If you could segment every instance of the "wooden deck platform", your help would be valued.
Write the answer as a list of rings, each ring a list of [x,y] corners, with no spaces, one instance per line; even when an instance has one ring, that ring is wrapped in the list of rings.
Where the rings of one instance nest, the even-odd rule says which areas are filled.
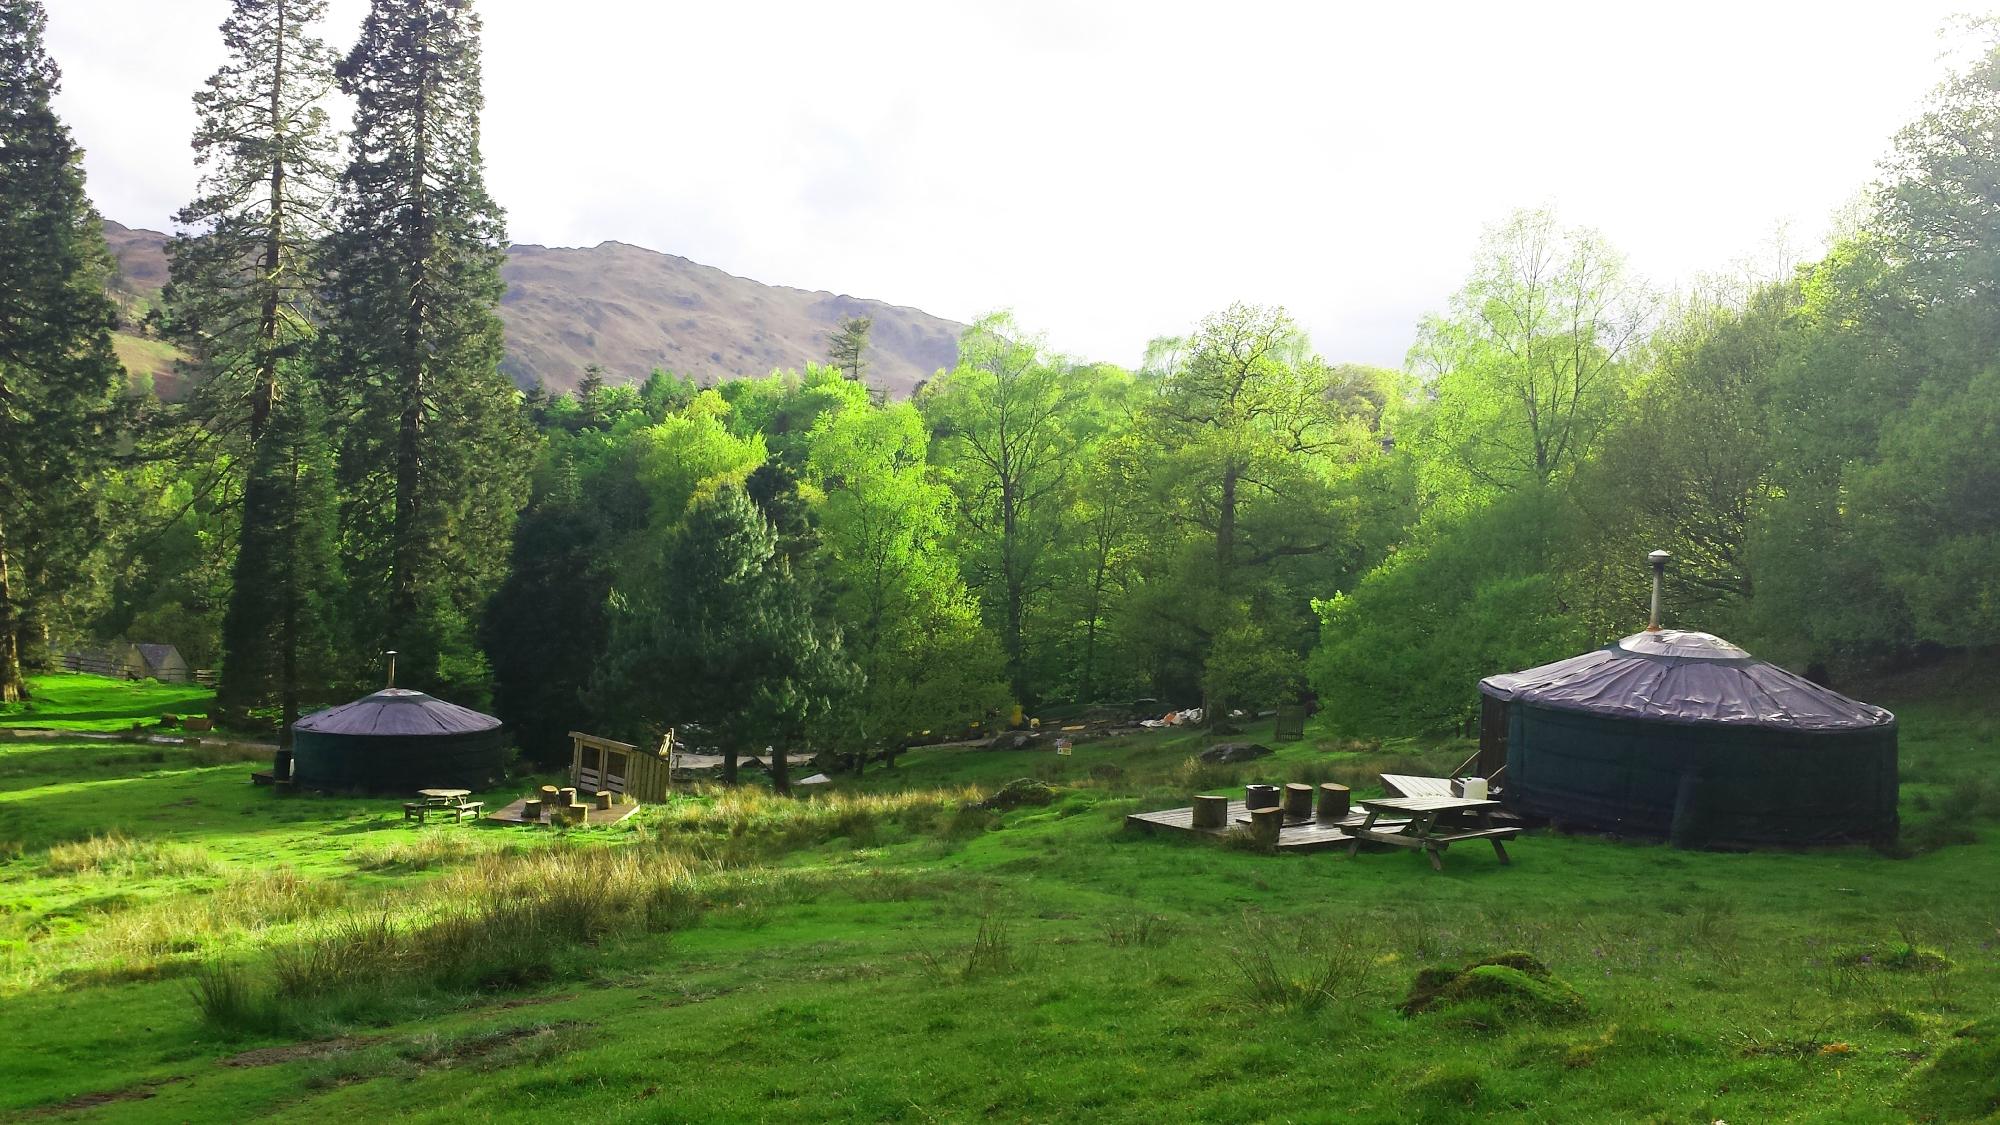
[[[1310,817],[1303,820],[1285,822],[1281,828],[1277,846],[1280,851],[1307,852],[1347,845],[1352,838],[1343,828],[1360,825],[1366,818],[1366,813],[1355,808],[1340,823],[1322,825]],[[1151,832],[1178,832],[1215,837],[1224,836],[1232,827],[1247,827],[1250,821],[1248,805],[1238,799],[1229,804],[1228,828],[1197,828],[1193,826],[1193,808],[1189,807],[1131,814],[1126,817],[1126,827]]]
[[[641,806],[636,803],[613,804],[611,809],[589,808],[586,813],[586,826],[598,826],[615,824],[634,814]],[[524,815],[524,808],[528,798],[524,797],[516,800],[503,808],[487,815],[484,819],[494,822],[510,824],[546,823],[546,819],[531,823]]]

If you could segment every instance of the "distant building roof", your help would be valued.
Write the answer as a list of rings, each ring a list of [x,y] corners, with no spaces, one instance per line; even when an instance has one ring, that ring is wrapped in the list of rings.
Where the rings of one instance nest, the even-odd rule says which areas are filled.
[[[159,668],[165,666],[168,661],[183,661],[175,646],[170,644],[134,644],[135,648],[149,667]]]

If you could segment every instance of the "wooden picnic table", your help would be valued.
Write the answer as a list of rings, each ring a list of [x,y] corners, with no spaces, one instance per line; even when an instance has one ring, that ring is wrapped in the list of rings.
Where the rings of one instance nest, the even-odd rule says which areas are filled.
[[[1363,840],[1423,850],[1434,870],[1442,870],[1441,854],[1451,843],[1479,839],[1489,840],[1501,864],[1510,863],[1502,842],[1519,834],[1519,827],[1493,827],[1490,813],[1501,805],[1498,800],[1430,796],[1365,799],[1357,803],[1368,813],[1362,824],[1345,829],[1353,837],[1348,854],[1354,856]],[[1408,822],[1389,830],[1375,829],[1375,823],[1382,816],[1408,817]],[[1467,825],[1467,816],[1476,818],[1477,827]]]
[[[483,815],[483,802],[467,801],[472,792],[468,789],[450,788],[427,788],[416,791],[421,801],[404,802],[405,820],[415,819],[421,824],[430,812],[447,813],[460,820],[470,817],[477,818]]]

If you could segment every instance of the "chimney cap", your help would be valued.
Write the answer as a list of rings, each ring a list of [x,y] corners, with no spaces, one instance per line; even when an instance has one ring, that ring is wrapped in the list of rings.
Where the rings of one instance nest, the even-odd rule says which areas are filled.
[[[1648,559],[1653,563],[1657,565],[1665,562],[1671,558],[1671,553],[1664,550],[1655,550],[1648,555]]]

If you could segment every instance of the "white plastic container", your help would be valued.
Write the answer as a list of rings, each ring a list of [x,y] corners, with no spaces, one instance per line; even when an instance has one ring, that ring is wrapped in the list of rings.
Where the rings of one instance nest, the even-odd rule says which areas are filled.
[[[1488,799],[1488,783],[1485,778],[1477,777],[1469,777],[1462,780],[1464,798],[1482,800]]]

